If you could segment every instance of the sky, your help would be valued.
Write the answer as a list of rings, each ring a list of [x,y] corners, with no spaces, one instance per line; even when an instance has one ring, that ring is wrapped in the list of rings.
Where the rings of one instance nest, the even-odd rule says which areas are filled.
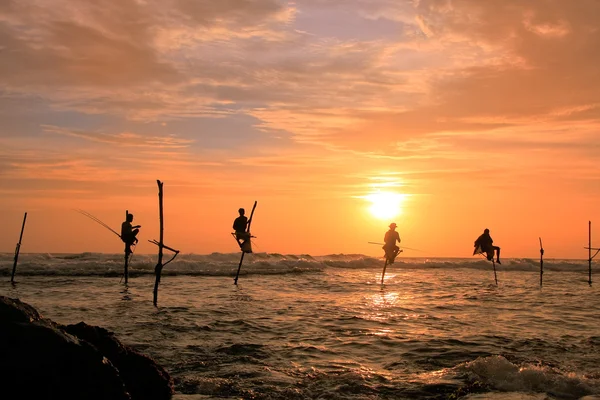
[[[84,209],[118,231],[128,209],[142,227],[137,252],[157,252],[148,239],[159,239],[157,178],[164,182],[165,244],[186,253],[234,252],[239,249],[229,233],[238,209],[258,202],[252,225],[255,252],[316,255],[350,253],[384,256],[380,247],[367,242],[381,241],[390,222],[396,222],[404,245],[421,251],[405,251],[405,256],[471,257],[474,239],[487,227],[505,257],[538,257],[540,236],[548,258],[587,258],[588,220],[600,246],[600,39],[600,2],[596,0],[218,0],[0,0],[0,221],[0,251],[12,252],[19,236],[24,211],[28,213],[22,252],[121,252],[124,247],[117,236],[74,210]]]

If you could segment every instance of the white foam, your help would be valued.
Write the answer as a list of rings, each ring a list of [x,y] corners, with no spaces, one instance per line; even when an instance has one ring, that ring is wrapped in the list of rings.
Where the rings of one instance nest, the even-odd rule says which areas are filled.
[[[599,384],[573,373],[566,373],[552,367],[527,364],[520,366],[515,365],[502,356],[490,356],[477,359],[460,367],[470,374],[472,380],[478,380],[485,384],[503,392],[532,393],[545,393],[564,398],[577,398],[597,392],[593,387]]]
[[[20,254],[18,274],[23,275],[95,276],[115,275],[121,272],[123,263],[123,254],[84,253],[74,254],[24,253]],[[265,274],[279,274],[317,272],[327,268],[365,269],[382,267],[383,259],[357,254],[335,254],[322,256],[273,254],[265,253],[253,253],[244,259],[244,273]],[[213,253],[208,255],[188,254],[180,254],[162,273],[166,274],[197,275],[229,275],[239,262],[240,253]],[[396,260],[395,267],[405,269],[452,269],[463,268],[489,271],[490,265],[488,261],[476,258],[460,259],[434,258],[403,258]],[[134,254],[130,266],[130,271],[134,274],[153,274],[157,254]],[[546,271],[587,271],[587,262],[575,260],[548,260],[543,264]],[[538,261],[526,259],[506,259],[502,265],[497,265],[498,271],[539,271]],[[0,275],[10,275],[13,262],[13,253],[0,253]]]

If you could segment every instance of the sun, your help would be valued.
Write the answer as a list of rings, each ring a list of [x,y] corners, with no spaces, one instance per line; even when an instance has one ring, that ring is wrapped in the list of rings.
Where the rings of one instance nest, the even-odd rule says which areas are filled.
[[[369,208],[370,213],[375,217],[379,219],[386,220],[396,217],[402,214],[402,205],[406,196],[402,194],[387,192],[377,192],[364,196],[365,199],[371,202],[371,206]]]

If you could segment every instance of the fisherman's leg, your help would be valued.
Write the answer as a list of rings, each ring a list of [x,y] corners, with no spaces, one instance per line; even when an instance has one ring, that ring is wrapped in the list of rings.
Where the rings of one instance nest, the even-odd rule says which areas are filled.
[[[399,251],[399,247],[397,246],[392,247],[389,252],[390,253],[390,257],[388,257],[388,262],[389,264],[393,264],[397,255]]]
[[[499,264],[501,264],[500,259],[500,247],[496,246],[494,246],[494,250],[496,251],[496,262]]]
[[[139,229],[134,229],[133,231],[132,229],[131,236],[132,240],[136,243],[138,242],[137,235],[139,233]]]
[[[250,238],[247,232],[236,232],[236,239],[241,249],[243,249],[243,247]]]

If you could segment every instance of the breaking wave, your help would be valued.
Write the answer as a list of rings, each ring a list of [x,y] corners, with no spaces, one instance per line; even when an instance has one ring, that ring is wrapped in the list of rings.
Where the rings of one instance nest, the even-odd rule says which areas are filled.
[[[71,254],[27,253],[19,255],[18,276],[120,276],[123,268],[123,254],[85,253]],[[383,259],[359,254],[334,254],[322,256],[300,255],[288,255],[273,253],[254,253],[244,258],[244,273],[262,275],[312,273],[318,273],[330,268],[362,269],[381,268]],[[208,255],[188,254],[180,255],[163,270],[163,275],[220,276],[234,275],[239,262],[240,253],[213,253]],[[468,268],[486,270],[490,268],[490,263],[484,259],[444,258],[403,258],[395,261],[394,268],[411,269],[447,269]],[[130,276],[153,274],[157,255],[135,254],[130,263]],[[544,270],[576,272],[588,271],[587,260],[550,260],[544,260]],[[505,259],[502,265],[497,265],[498,271],[539,271],[540,266],[539,261],[531,259]],[[10,275],[13,263],[13,253],[0,253],[0,276]]]

